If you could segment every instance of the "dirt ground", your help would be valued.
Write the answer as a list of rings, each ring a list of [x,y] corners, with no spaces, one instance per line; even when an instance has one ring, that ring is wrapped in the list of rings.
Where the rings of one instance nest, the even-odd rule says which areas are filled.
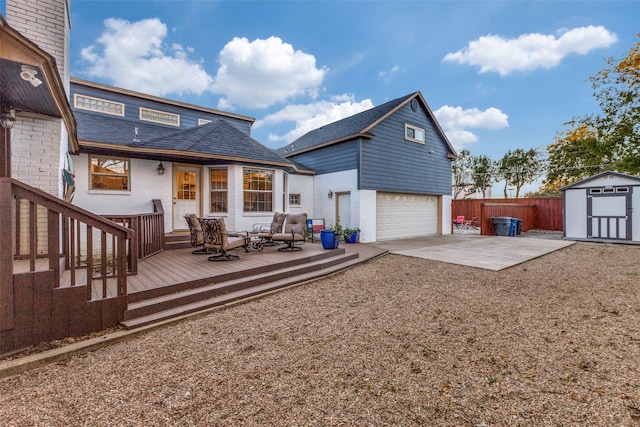
[[[632,426],[640,424],[640,246],[579,243],[515,267],[496,272],[389,254],[330,277],[239,305],[157,329],[129,340],[0,381],[0,418],[2,426],[174,426]]]

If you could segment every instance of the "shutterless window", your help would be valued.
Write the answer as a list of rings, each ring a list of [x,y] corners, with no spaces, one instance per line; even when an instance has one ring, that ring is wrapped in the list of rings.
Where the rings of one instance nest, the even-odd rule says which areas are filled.
[[[103,99],[91,97],[83,95],[75,94],[74,97],[74,107],[80,109],[99,112],[109,114],[120,116],[124,116],[124,111],[125,107],[123,103],[115,102]]]
[[[90,189],[109,190],[129,190],[130,174],[130,160],[124,159],[105,157],[91,156],[90,161]]]
[[[425,144],[425,133],[424,129],[414,126],[405,123],[405,139],[410,141]]]
[[[273,208],[273,171],[257,169],[244,169],[243,176],[243,185],[244,193],[243,197],[244,205],[244,212],[272,212]]]
[[[142,120],[174,126],[180,126],[180,116],[176,114],[140,107],[139,114],[140,120]]]
[[[210,169],[210,212],[227,212],[228,210],[227,206],[228,184],[228,175],[226,167],[225,169]]]
[[[301,195],[299,194],[289,194],[289,205],[292,206],[300,206],[301,204]]]

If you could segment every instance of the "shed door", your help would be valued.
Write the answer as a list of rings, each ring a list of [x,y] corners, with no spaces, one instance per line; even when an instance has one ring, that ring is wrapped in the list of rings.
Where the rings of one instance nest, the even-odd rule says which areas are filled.
[[[378,192],[376,196],[376,241],[433,235],[438,233],[438,196],[397,193],[384,193]]]
[[[632,187],[616,187],[609,189],[590,189],[590,193],[587,201],[587,237],[597,239],[632,240],[631,219],[631,193]]]

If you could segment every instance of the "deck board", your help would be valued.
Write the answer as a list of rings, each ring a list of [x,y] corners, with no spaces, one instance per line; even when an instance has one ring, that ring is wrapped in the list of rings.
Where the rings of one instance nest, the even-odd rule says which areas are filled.
[[[308,257],[325,251],[319,243],[306,242],[302,251],[294,252],[279,252],[276,247],[265,247],[263,251],[250,250],[248,253],[241,250],[232,251],[240,256],[239,260],[213,262],[208,260],[208,255],[192,255],[192,248],[171,250],[164,251],[138,262],[138,273],[127,277],[127,290],[128,294],[146,291],[161,287],[182,284],[214,277],[223,274],[231,274],[241,272],[245,270],[270,266],[287,260],[291,261]],[[368,244],[348,244],[343,246],[347,252],[359,252],[360,261],[364,261],[387,251]],[[92,293],[93,298],[102,298],[102,280],[93,280]],[[29,271],[28,261],[23,260],[14,262],[14,269],[16,273]],[[117,294],[116,279],[108,279],[108,296],[113,297]],[[76,269],[76,283],[84,283],[86,279],[86,269]],[[48,259],[38,259],[36,263],[37,271],[48,270]],[[61,287],[70,286],[70,271],[65,271],[61,278]]]

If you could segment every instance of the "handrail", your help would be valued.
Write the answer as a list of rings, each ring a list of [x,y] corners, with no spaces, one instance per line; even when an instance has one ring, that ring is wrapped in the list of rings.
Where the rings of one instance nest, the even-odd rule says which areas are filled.
[[[2,210],[4,223],[7,218],[14,217],[15,228],[1,227],[14,243],[7,246],[7,252],[11,254],[9,258],[2,257],[0,272],[12,271],[14,275],[42,271],[43,267],[54,272],[52,286],[56,288],[62,286],[74,286],[86,283],[87,300],[98,298],[106,298],[111,295],[123,296],[127,294],[126,276],[137,272],[137,257],[136,232],[113,221],[78,207],[38,189],[12,178],[0,178],[0,187],[10,191],[0,194],[2,205],[9,207]],[[61,283],[61,268],[69,271],[68,279]],[[28,267],[23,263],[21,268],[15,269],[19,259],[28,259]],[[49,259],[48,266],[43,265],[36,259],[45,257]],[[81,270],[86,273],[82,276],[76,274]],[[86,282],[82,281],[79,277],[86,277]]]
[[[98,215],[57,198],[41,190],[23,183],[13,178],[0,178],[1,180],[9,179],[14,187],[12,191],[19,196],[33,201],[57,213],[68,215],[69,211],[73,212],[84,217],[84,222],[93,227],[102,228],[106,228],[107,233],[115,234],[119,232],[125,233],[127,238],[131,238],[134,231],[109,220],[105,220],[105,217]],[[29,197],[24,197],[24,195],[33,195],[33,198]]]

